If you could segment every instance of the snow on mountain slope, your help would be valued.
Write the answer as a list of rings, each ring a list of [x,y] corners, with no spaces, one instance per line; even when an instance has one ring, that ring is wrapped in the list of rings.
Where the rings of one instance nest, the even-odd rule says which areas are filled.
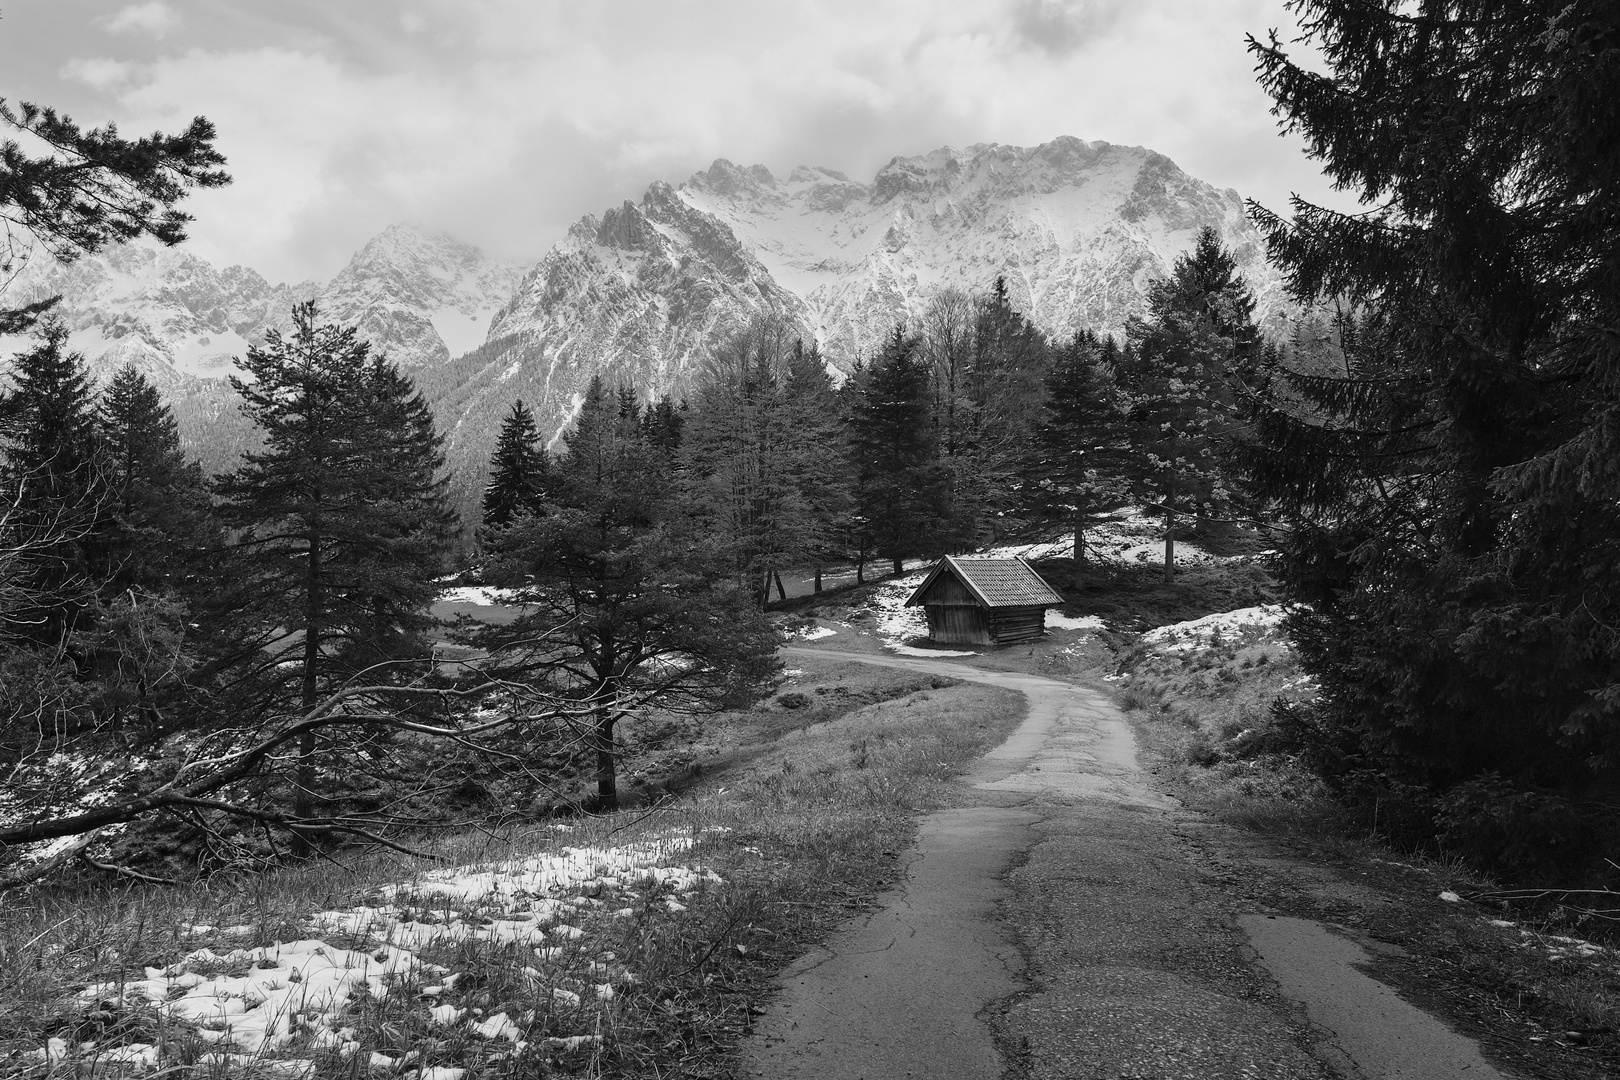
[[[255,271],[237,265],[221,269],[186,251],[136,244],[123,246],[64,265],[41,255],[27,265],[4,293],[7,305],[19,305],[54,295],[63,297],[56,311],[72,332],[71,345],[85,355],[97,375],[132,361],[162,386],[182,385],[186,378],[221,378],[232,371],[231,361],[272,329],[289,330],[292,305],[312,297],[331,321],[356,326],[367,339],[407,367],[442,362],[483,342],[489,319],[510,294],[520,275],[520,267],[486,259],[477,249],[440,234],[395,224],[368,242],[330,283],[271,284]],[[13,351],[24,343],[4,342]]]
[[[1215,190],[1150,150],[1065,137],[1033,148],[983,144],[893,160],[865,185],[829,169],[801,167],[779,182],[762,165],[743,169],[721,160],[679,188],[686,202],[728,224],[782,285],[806,301],[822,350],[841,368],[874,350],[899,318],[916,323],[931,296],[946,286],[979,293],[1005,275],[1013,304],[1049,333],[1065,335],[1083,327],[1120,334],[1127,317],[1144,312],[1147,282],[1166,273],[1203,224],[1215,225],[1257,294],[1263,315],[1275,311],[1283,301],[1280,281],[1265,263],[1258,235],[1246,218],[1237,192]]]
[[[1148,149],[1060,138],[1032,149],[986,144],[893,160],[867,185],[825,168],[800,167],[780,181],[761,164],[743,168],[721,159],[677,188],[655,182],[642,200],[580,220],[525,279],[490,324],[489,340],[478,354],[459,362],[458,385],[445,391],[453,461],[490,442],[500,414],[517,396],[529,401],[551,436],[565,428],[590,377],[635,385],[645,397],[688,394],[707,349],[756,314],[776,315],[819,344],[832,366],[847,372],[859,357],[871,355],[899,320],[915,326],[933,296],[948,286],[979,294],[1004,275],[1013,304],[1054,335],[1085,327],[1120,334],[1128,317],[1145,312],[1148,283],[1168,271],[1204,224],[1215,225],[1259,298],[1262,317],[1280,310],[1284,297],[1236,192],[1218,191]]]

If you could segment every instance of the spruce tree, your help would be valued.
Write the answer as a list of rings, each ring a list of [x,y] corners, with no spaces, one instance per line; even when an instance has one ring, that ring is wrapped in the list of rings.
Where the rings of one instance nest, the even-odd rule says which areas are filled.
[[[617,804],[618,722],[650,706],[703,711],[749,701],[775,669],[775,636],[748,592],[735,587],[727,547],[707,529],[685,517],[673,483],[670,451],[647,438],[629,394],[609,392],[598,376],[592,380],[554,471],[555,480],[542,514],[521,519],[497,535],[488,576],[517,590],[523,613],[509,626],[483,628],[471,639],[497,653],[489,665],[490,674],[529,681],[579,705],[586,716],[586,735],[597,759],[597,803],[607,808]]]
[[[66,348],[68,330],[53,316],[36,329],[37,345],[14,357],[11,389],[0,396],[0,466],[9,504],[5,522],[28,556],[13,572],[23,584],[13,609],[0,614],[7,632],[50,647],[61,648],[71,633],[80,628],[100,584],[96,572],[104,550],[108,520],[106,481],[96,438],[94,403],[82,356]]]
[[[1173,579],[1175,534],[1183,516],[1199,520],[1227,515],[1235,505],[1229,452],[1242,424],[1234,387],[1248,367],[1257,337],[1252,318],[1254,302],[1212,227],[1201,229],[1192,251],[1178,258],[1170,275],[1150,287],[1148,316],[1127,323],[1128,351],[1121,371],[1131,400],[1137,491],[1144,504],[1164,517],[1164,573],[1167,581]]]
[[[1093,334],[1077,333],[1060,353],[1047,378],[1045,407],[1020,487],[1024,511],[1036,519],[1066,525],[1073,533],[1074,582],[1079,584],[1085,559],[1085,533],[1099,518],[1127,504],[1130,496],[1131,460],[1127,402],[1115,382],[1112,366],[1106,360],[1104,347]],[[1107,355],[1118,355],[1109,337]]]
[[[1362,197],[1364,212],[1347,215],[1296,201],[1292,220],[1251,208],[1296,296],[1339,302],[1358,315],[1341,340],[1345,363],[1338,375],[1283,369],[1256,421],[1261,436],[1248,465],[1261,492],[1279,501],[1295,526],[1281,559],[1290,593],[1313,604],[1291,620],[1305,666],[1322,682],[1321,724],[1346,742],[1352,763],[1447,794],[1452,819],[1493,859],[1511,844],[1525,860],[1550,856],[1577,834],[1548,793],[1577,797],[1612,783],[1620,761],[1620,596],[1620,481],[1614,432],[1620,429],[1620,291],[1615,288],[1620,232],[1613,196],[1620,178],[1612,104],[1620,98],[1620,27],[1612,4],[1592,0],[1430,3],[1417,12],[1346,0],[1305,0],[1296,11],[1328,71],[1294,64],[1280,39],[1249,42],[1279,117],[1304,136],[1331,179]]]
[[[902,573],[903,559],[936,553],[941,546],[948,477],[937,458],[930,404],[930,371],[919,355],[919,341],[897,326],[883,350],[854,387],[849,416],[850,450],[862,526],[876,553],[890,560],[894,574]]]
[[[211,508],[206,484],[199,466],[187,459],[181,448],[178,425],[155,386],[130,364],[119,370],[103,391],[96,418],[106,467],[106,476],[114,524],[106,586],[115,592],[133,586],[148,590],[171,588],[193,594],[202,584],[195,579],[204,550],[214,543]]]
[[[519,399],[503,421],[490,464],[491,477],[483,498],[483,523],[486,527],[497,528],[508,526],[519,514],[536,512],[544,495],[547,481],[548,460],[540,442],[532,411]]]
[[[273,331],[239,363],[253,380],[231,377],[245,411],[263,433],[265,446],[217,484],[221,518],[238,533],[231,552],[229,589],[219,600],[244,633],[266,647],[289,632],[297,637],[295,703],[307,711],[338,682],[381,660],[419,652],[438,573],[456,526],[447,502],[441,445],[430,412],[407,378],[348,329],[320,324],[313,302],[295,306],[290,336]],[[296,814],[308,817],[315,797],[315,735],[303,738],[296,781]]]

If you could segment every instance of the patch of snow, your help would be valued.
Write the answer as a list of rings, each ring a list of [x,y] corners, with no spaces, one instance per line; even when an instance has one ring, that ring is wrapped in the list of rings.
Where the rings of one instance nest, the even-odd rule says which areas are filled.
[[[1081,616],[1068,616],[1056,611],[1048,611],[1046,615],[1046,623],[1048,627],[1070,630],[1091,630],[1102,629],[1105,625],[1103,618],[1095,615]]]
[[[523,1025],[533,1022],[532,1013],[516,1019],[504,1012],[483,1018],[443,998],[456,988],[461,975],[422,957],[425,949],[469,942],[525,948],[566,979],[589,975],[594,1010],[615,999],[614,982],[634,983],[637,976],[617,965],[585,960],[589,941],[565,949],[538,944],[547,939],[588,940],[596,923],[586,920],[634,914],[656,896],[672,911],[680,909],[675,899],[721,878],[708,870],[678,861],[692,848],[692,836],[668,834],[621,846],[578,847],[498,864],[445,869],[383,890],[377,903],[307,915],[311,936],[250,949],[196,949],[163,966],[146,968],[143,976],[89,986],[78,995],[86,1004],[112,998],[147,1001],[164,1019],[180,1022],[217,1048],[208,1058],[225,1070],[247,1063],[267,1075],[303,1077],[313,1074],[317,1053],[359,1054],[353,1030],[339,1025],[357,1003],[414,994],[427,1017],[440,1026],[522,1046]],[[28,1056],[41,1062],[114,1061],[147,1070],[162,1067],[159,1050],[143,1043],[101,1046],[52,1039]],[[575,1049],[599,1042],[595,1035],[580,1035],[546,1041],[552,1048]],[[396,1071],[412,1062],[372,1052],[367,1063],[374,1069]],[[554,1000],[579,1010],[581,994],[553,987]],[[601,1018],[587,1008],[578,1015],[581,1026],[600,1026]],[[452,1080],[466,1071],[445,1067],[432,1075]],[[609,910],[602,896],[638,904]],[[326,934],[353,947],[338,947],[316,934]]]
[[[786,635],[797,640],[808,641],[818,640],[837,635],[837,631],[831,628],[822,626],[812,628]]]
[[[1439,892],[1439,899],[1449,903],[1460,903],[1462,899],[1460,895],[1450,890]]]
[[[886,647],[891,651],[902,655],[924,657],[949,657],[972,656],[977,654],[971,651],[959,651],[936,649],[926,649],[903,645],[890,644]]]
[[[1279,625],[1285,612],[1284,605],[1273,604],[1245,608],[1213,614],[1196,619],[1157,628],[1144,634],[1141,642],[1163,652],[1181,652],[1207,645],[1218,635],[1224,637],[1241,633],[1251,629],[1263,632],[1271,631]]]
[[[461,586],[442,590],[439,596],[440,602],[452,602],[467,603],[483,606],[494,606],[509,605],[515,602],[516,594],[514,590],[483,586]]]

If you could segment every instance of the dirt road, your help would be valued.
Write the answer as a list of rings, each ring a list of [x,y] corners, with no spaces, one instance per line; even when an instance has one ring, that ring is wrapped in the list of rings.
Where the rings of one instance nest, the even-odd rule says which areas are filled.
[[[1051,679],[922,659],[836,652],[840,659],[927,671],[1020,690],[1029,700],[1028,716],[1012,736],[964,777],[964,805],[923,818],[917,843],[903,858],[904,873],[878,912],[853,922],[783,975],[783,991],[745,1049],[743,1074],[768,1078],[1070,1078],[1219,1080],[1223,1078],[1500,1078],[1475,1047],[1356,968],[1368,958],[1360,944],[1329,926],[1246,908],[1223,889],[1209,859],[1215,831],[1152,788],[1138,767],[1131,728],[1100,694]]]

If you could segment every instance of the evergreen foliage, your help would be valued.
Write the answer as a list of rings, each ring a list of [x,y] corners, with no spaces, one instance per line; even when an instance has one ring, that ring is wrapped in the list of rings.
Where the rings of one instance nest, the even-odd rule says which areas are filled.
[[[1136,451],[1135,488],[1144,505],[1164,516],[1164,570],[1167,581],[1173,577],[1175,533],[1182,514],[1198,519],[1227,516],[1235,504],[1227,454],[1242,425],[1235,389],[1254,353],[1257,335],[1252,319],[1254,301],[1213,227],[1202,228],[1192,251],[1178,258],[1169,277],[1154,282],[1149,291],[1149,315],[1127,323],[1128,350],[1121,371],[1131,400],[1132,441]]]
[[[169,587],[193,594],[204,585],[196,577],[203,552],[216,544],[209,495],[200,467],[187,459],[181,448],[177,422],[149,380],[129,364],[116,373],[102,393],[96,418],[103,455],[113,526],[104,589],[115,593],[134,586],[149,592]]]
[[[948,489],[948,474],[939,462],[931,409],[931,373],[919,354],[919,340],[897,327],[880,355],[850,382],[849,419],[851,465],[862,552],[870,550],[891,561],[894,574],[901,573],[904,559],[934,554],[939,550]]]
[[[1339,740],[1338,766],[1445,793],[1450,806],[1505,802],[1474,791],[1579,799],[1610,799],[1620,745],[1620,591],[1614,587],[1620,553],[1620,343],[1620,220],[1613,211],[1620,180],[1620,12],[1600,0],[1450,0],[1408,11],[1389,3],[1304,0],[1293,7],[1329,69],[1325,75],[1294,64],[1277,38],[1249,43],[1282,122],[1303,134],[1331,178],[1362,196],[1368,210],[1351,216],[1296,201],[1292,222],[1254,207],[1271,255],[1300,297],[1337,299],[1357,315],[1341,322],[1342,371],[1278,370],[1256,422],[1260,437],[1247,465],[1261,493],[1277,500],[1296,527],[1282,563],[1289,590],[1310,605],[1291,620],[1306,666],[1322,683],[1321,725]],[[1557,829],[1533,844],[1550,860],[1578,845]],[[1526,816],[1512,828],[1542,829]]]
[[[1085,559],[1085,532],[1103,516],[1129,503],[1132,457],[1130,451],[1127,402],[1115,381],[1111,358],[1118,356],[1112,337],[1101,343],[1094,334],[1077,333],[1059,353],[1047,378],[1044,419],[1037,431],[1021,485],[1025,510],[1037,521],[1060,523],[1073,531],[1074,581],[1079,583]]]
[[[22,101],[15,108],[0,98],[0,124],[25,133],[49,149],[42,155],[31,155],[12,138],[0,143],[0,218],[9,226],[0,256],[0,273],[15,273],[19,261],[27,260],[31,249],[19,246],[17,236],[33,237],[57,258],[67,262],[82,254],[147,235],[168,246],[183,242],[190,217],[175,207],[193,188],[218,188],[230,182],[222,157],[214,148],[215,130],[210,122],[199,116],[179,135],[154,134],[133,141],[122,138],[113,124],[87,131],[53,109]],[[24,332],[55,300],[0,311],[0,334]]]
[[[520,514],[536,512],[545,494],[548,475],[548,460],[544,450],[539,444],[538,433],[533,414],[522,400],[517,400],[503,421],[490,464],[491,479],[485,491],[483,503],[483,525],[489,529],[507,526]]]
[[[0,615],[6,634],[59,650],[82,624],[97,589],[96,567],[107,525],[106,480],[97,447],[94,403],[82,356],[66,348],[68,329],[52,317],[35,330],[36,346],[14,357],[11,388],[0,399],[0,471],[7,495],[6,527],[24,556],[9,570],[18,588],[16,602]]]
[[[577,704],[585,736],[597,754],[597,802],[609,808],[617,803],[617,722],[644,706],[708,710],[747,701],[775,669],[775,637],[750,593],[736,587],[728,545],[683,515],[672,473],[676,463],[669,449],[649,439],[633,392],[609,392],[598,377],[591,383],[557,465],[550,497],[539,515],[521,518],[493,537],[488,579],[516,588],[524,613],[508,627],[484,627],[471,635],[476,644],[503,651],[491,674],[521,679]]]
[[[457,523],[446,501],[441,444],[430,411],[409,380],[349,330],[321,324],[313,302],[295,306],[291,336],[273,332],[240,363],[253,381],[231,377],[245,410],[264,434],[265,446],[217,484],[222,521],[237,532],[230,555],[230,578],[217,602],[238,636],[272,663],[283,658],[273,643],[287,633],[295,637],[297,686],[287,688],[300,708],[308,710],[341,681],[378,662],[425,653],[421,633],[433,622],[426,612]],[[315,733],[309,732],[301,741],[296,815],[307,818],[313,810]]]

